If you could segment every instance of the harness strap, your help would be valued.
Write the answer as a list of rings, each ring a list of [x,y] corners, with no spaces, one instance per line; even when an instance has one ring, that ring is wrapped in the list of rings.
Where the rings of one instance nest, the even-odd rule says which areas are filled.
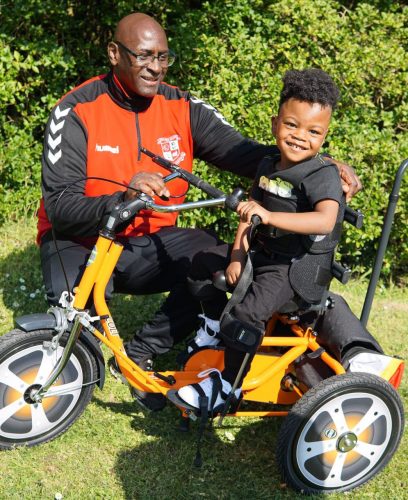
[[[229,312],[235,305],[240,303],[243,299],[253,279],[253,273],[252,256],[253,250],[250,249],[247,254],[247,258],[243,273],[242,274],[237,285],[234,289],[231,296],[224,309],[221,315],[220,320],[220,324],[225,314]]]
[[[194,461],[194,466],[198,467],[202,467],[201,443],[205,428],[210,415],[213,418],[214,405],[219,394],[226,399],[227,395],[222,389],[222,384],[219,372],[214,371],[209,374],[212,381],[212,391],[210,399],[210,413],[209,410],[209,400],[201,386],[197,383],[191,385],[199,393],[199,400],[198,398],[200,413],[200,423],[197,438],[197,444],[196,455]]]
[[[204,393],[200,386],[201,393],[204,394],[199,396],[199,402],[201,418],[197,438],[197,444],[196,455],[193,463],[195,467],[201,467],[202,465],[201,444],[202,438],[208,418],[208,398]]]

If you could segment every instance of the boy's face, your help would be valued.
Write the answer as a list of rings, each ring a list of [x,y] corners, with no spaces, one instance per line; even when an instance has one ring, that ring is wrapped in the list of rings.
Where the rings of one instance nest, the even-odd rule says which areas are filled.
[[[286,168],[298,163],[309,159],[315,156],[319,151],[324,141],[328,131],[331,115],[331,106],[324,107],[320,104],[301,101],[291,98],[281,106],[278,116],[272,118],[272,132],[281,153],[281,167]]]

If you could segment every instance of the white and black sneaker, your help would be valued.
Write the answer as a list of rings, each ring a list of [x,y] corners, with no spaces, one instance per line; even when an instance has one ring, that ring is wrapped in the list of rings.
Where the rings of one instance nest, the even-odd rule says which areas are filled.
[[[197,409],[197,410],[201,408],[201,398],[205,397],[208,398],[208,412],[216,412],[221,411],[229,394],[231,391],[231,384],[227,381],[223,379],[219,370],[211,368],[198,374],[199,378],[206,377],[201,382],[185,386],[181,388],[176,392],[179,399],[191,408]],[[239,399],[242,390],[239,388],[234,391],[234,398]]]
[[[191,340],[188,344],[187,349],[188,354],[190,354],[194,351],[201,348],[210,346],[214,346],[219,344],[220,340],[218,336],[220,329],[220,322],[207,317],[203,314],[200,314],[199,317],[202,318],[202,323],[196,334],[195,338]]]
[[[374,374],[386,380],[397,389],[400,385],[404,369],[404,364],[403,360],[375,352],[372,351],[362,350],[359,353],[356,347],[357,352],[350,356],[348,360],[349,365],[346,371],[353,372],[360,372]]]

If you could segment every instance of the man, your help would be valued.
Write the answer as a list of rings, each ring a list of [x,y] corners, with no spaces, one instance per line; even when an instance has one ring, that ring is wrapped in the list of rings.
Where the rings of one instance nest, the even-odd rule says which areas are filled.
[[[55,305],[66,285],[50,230],[54,226],[70,288],[77,283],[99,230],[116,203],[135,196],[135,190],[122,188],[108,182],[84,177],[103,177],[155,196],[158,203],[172,203],[172,196],[177,196],[177,203],[182,203],[185,184],[178,179],[165,186],[161,178],[167,173],[140,152],[142,146],[179,164],[185,169],[192,170],[193,157],[197,157],[218,167],[245,176],[254,175],[256,165],[266,154],[275,152],[275,147],[264,146],[245,138],[231,127],[215,109],[181,90],[162,82],[173,59],[163,27],[146,14],[134,13],[122,19],[117,26],[113,41],[108,44],[108,55],[111,66],[109,73],[91,79],[66,94],[53,109],[46,128],[42,164],[42,184],[43,196],[39,212],[38,236],[44,280],[49,302]],[[217,238],[205,230],[175,228],[177,215],[146,211],[139,214],[132,223],[120,236],[124,248],[107,293],[149,294],[170,291],[169,296],[151,322],[144,326],[126,347],[129,356],[146,369],[151,368],[151,357],[170,350],[174,343],[186,337],[196,327],[200,304],[188,294],[185,281],[193,255],[200,250],[218,244]],[[350,197],[361,188],[360,182],[350,167],[338,163],[345,190]],[[160,409],[163,405],[162,395],[136,393],[150,409]],[[362,327],[345,305],[343,313]],[[63,190],[71,184],[70,188],[60,197]]]

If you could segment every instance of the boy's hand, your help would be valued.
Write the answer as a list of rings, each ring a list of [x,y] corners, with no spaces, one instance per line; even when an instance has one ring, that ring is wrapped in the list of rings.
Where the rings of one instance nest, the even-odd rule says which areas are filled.
[[[234,286],[235,286],[238,282],[243,270],[243,263],[239,261],[232,261],[228,266],[225,272],[226,279],[228,284]]]
[[[340,174],[343,192],[346,194],[346,201],[349,202],[353,196],[359,192],[362,188],[362,184],[359,178],[352,167],[346,164],[340,162],[336,160],[332,159],[332,160],[336,165],[338,169]]]
[[[253,215],[258,215],[261,220],[263,224],[269,224],[270,212],[256,202],[252,200],[245,202],[240,202],[238,206],[236,212],[240,215],[241,221],[251,224],[251,219]]]

